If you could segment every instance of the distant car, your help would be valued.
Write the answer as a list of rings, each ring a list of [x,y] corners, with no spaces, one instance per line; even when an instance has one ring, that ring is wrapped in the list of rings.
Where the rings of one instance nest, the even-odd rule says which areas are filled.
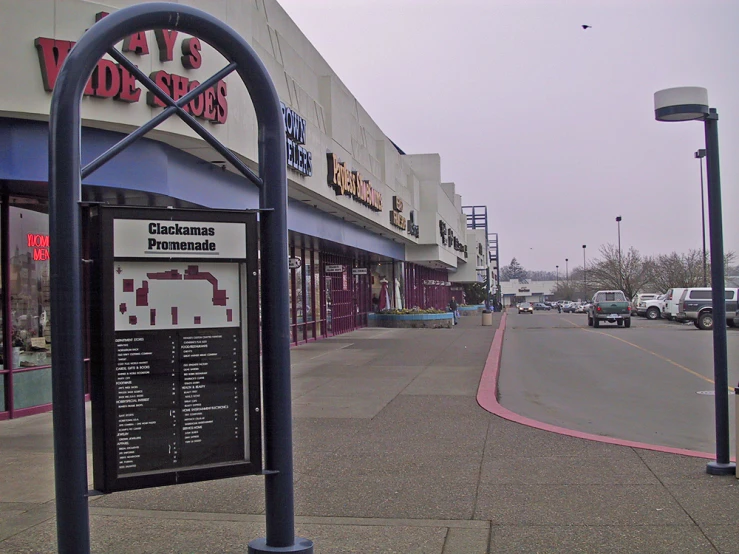
[[[544,310],[548,311],[551,310],[551,306],[548,305],[544,303],[539,302],[534,304],[534,310]]]
[[[586,304],[582,303],[578,304],[577,303],[574,312],[575,313],[586,313]]]
[[[534,308],[531,304],[527,302],[523,302],[518,305],[518,312],[519,314],[524,313],[529,313],[533,314],[534,310]]]
[[[562,306],[562,311],[565,313],[574,313],[577,307],[577,304],[573,302],[565,302]]]

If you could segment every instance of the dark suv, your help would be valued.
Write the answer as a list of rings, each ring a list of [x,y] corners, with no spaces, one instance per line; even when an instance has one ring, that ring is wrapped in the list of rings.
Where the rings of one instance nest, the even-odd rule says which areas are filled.
[[[698,288],[688,288],[684,290],[678,304],[678,312],[675,319],[680,319],[693,321],[695,326],[702,330],[710,330],[713,326],[712,292],[711,288],[703,287]],[[733,326],[733,322],[737,311],[737,298],[739,295],[739,289],[735,288],[725,288],[726,313],[727,323]]]

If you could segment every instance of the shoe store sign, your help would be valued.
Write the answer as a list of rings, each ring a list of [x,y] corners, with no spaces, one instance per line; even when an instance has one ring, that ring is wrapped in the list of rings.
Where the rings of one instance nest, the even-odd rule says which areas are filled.
[[[109,59],[101,59],[94,70],[84,91],[85,96],[107,99],[128,103],[138,103],[141,98],[141,91],[134,76],[122,66]],[[175,52],[179,33],[175,30],[157,29],[152,32],[159,59],[162,63],[172,62],[177,57],[182,67],[188,71],[200,68],[202,64],[202,42],[194,37],[187,37],[179,42],[179,52]],[[45,90],[53,91],[60,70],[75,42],[42,37],[37,37],[34,42],[38,55],[41,74]],[[216,124],[225,123],[228,116],[227,83],[222,79],[188,103],[184,109],[195,117]],[[173,99],[177,100],[198,86],[201,82],[182,75],[161,70],[152,73],[148,76],[166,93]],[[142,31],[123,39],[122,52],[141,57],[150,55],[150,35]],[[150,92],[146,93],[146,103],[153,107],[165,107],[164,103]],[[109,14],[106,11],[96,14],[96,22]]]

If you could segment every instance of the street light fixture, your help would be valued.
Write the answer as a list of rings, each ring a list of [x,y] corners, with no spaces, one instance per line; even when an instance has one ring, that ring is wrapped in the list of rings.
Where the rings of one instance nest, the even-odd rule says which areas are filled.
[[[704,191],[703,176],[703,163],[702,159],[706,156],[706,149],[700,149],[694,153],[695,158],[699,159],[700,171],[701,195],[701,208],[702,230],[703,260],[703,286],[707,288],[707,270],[706,245],[705,222]]]
[[[568,264],[568,258],[565,259],[566,265],[566,280],[568,287],[569,285],[569,281]]]
[[[556,281],[558,285],[558,273],[559,265],[554,266],[556,267]]]
[[[699,87],[677,87],[658,91],[654,93],[655,117],[658,121],[681,121],[700,120],[704,122],[708,200],[712,286],[714,372],[715,396],[716,461],[708,462],[706,472],[715,475],[730,475],[736,473],[736,465],[730,461],[729,442],[728,375],[726,316],[724,270],[724,252],[718,139],[717,123],[718,119],[717,109],[709,108],[707,89]]]
[[[584,287],[584,301],[588,302],[587,301],[587,284],[586,261],[586,245],[584,244],[582,245],[583,251],[583,265]]]
[[[620,227],[620,223],[622,220],[622,216],[617,216],[616,219],[618,230],[618,251],[619,273],[619,284],[621,289],[623,289],[623,280],[622,257],[621,246]]]

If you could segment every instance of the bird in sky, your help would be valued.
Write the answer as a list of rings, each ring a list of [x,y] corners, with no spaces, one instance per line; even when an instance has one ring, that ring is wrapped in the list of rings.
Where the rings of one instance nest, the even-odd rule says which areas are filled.
[[[593,28],[591,27],[593,26],[584,24],[582,26],[583,30],[585,30],[589,28]]]

